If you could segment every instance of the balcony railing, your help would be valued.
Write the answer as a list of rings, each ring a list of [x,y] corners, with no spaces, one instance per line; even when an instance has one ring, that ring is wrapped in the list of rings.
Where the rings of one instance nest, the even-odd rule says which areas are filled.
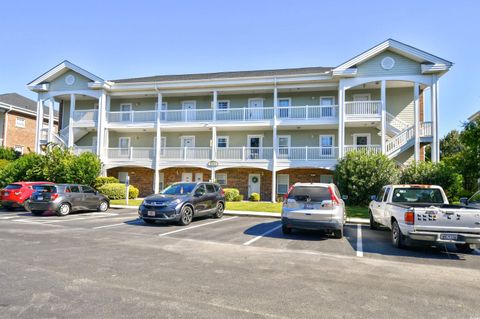
[[[377,116],[381,114],[381,101],[345,101],[346,114],[347,116],[356,117],[362,117]]]
[[[91,110],[75,110],[73,114],[73,121],[76,123],[82,123],[87,122],[91,123],[92,122],[96,122],[98,118],[98,111],[93,109],[89,109]]]
[[[156,117],[157,111],[121,111],[119,112],[108,112],[108,121],[111,123],[137,123],[156,122]]]
[[[278,149],[277,154],[277,158],[280,160],[324,160],[333,159],[338,157],[338,147],[311,147],[307,146],[305,147],[282,147]]]
[[[367,153],[381,153],[381,145],[345,145],[344,149],[346,154],[347,153],[353,151],[361,151]]]
[[[79,155],[83,153],[90,152],[95,153],[96,151],[96,146],[74,146],[73,148],[73,152],[75,155]]]
[[[136,160],[153,160],[155,153],[154,148],[132,147],[127,148],[107,148],[107,155],[110,160],[131,160],[129,161]]]
[[[332,119],[337,117],[338,111],[338,106],[334,105],[326,106],[310,106],[302,106],[280,107],[277,110],[277,118],[282,120],[285,119]]]
[[[256,160],[271,160],[273,157],[273,148],[271,147],[227,147],[225,148],[217,148],[217,159],[222,160],[237,160],[241,161]]]
[[[422,137],[431,137],[432,135],[432,122],[420,122],[419,132],[419,136]]]

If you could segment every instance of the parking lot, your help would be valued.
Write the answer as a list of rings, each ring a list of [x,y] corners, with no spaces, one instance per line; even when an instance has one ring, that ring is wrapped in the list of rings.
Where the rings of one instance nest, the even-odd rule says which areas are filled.
[[[480,253],[477,249],[473,254],[457,253],[454,246],[448,245],[440,248],[426,247],[399,250],[391,247],[389,231],[372,231],[366,225],[347,224],[344,239],[334,239],[316,232],[297,232],[283,236],[279,219],[250,217],[225,216],[221,219],[200,219],[185,227],[164,224],[146,225],[138,219],[135,209],[111,209],[105,213],[72,214],[66,217],[48,216],[35,217],[26,212],[0,212],[0,309],[5,318],[62,317],[77,318],[120,317],[169,317],[192,316],[199,318],[256,318],[380,317],[413,317],[433,317],[480,318],[478,291],[480,285]]]

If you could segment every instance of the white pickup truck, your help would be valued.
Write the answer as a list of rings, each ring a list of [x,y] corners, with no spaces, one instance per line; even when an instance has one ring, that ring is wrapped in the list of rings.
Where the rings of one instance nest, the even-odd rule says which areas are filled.
[[[392,242],[394,246],[400,248],[405,246],[413,240],[429,242],[435,244],[454,243],[459,251],[468,253],[473,250],[472,245],[480,246],[480,209],[456,205],[450,205],[442,187],[433,185],[388,185],[383,187],[378,195],[372,196],[372,200],[369,206],[370,220],[370,229],[376,229],[382,225],[390,229],[392,233]]]

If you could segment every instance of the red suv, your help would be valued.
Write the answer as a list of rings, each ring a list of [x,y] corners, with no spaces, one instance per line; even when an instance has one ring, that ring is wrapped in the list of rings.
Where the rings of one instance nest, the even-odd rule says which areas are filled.
[[[30,197],[34,191],[33,186],[37,185],[54,184],[49,182],[16,182],[7,185],[0,193],[1,205],[8,210],[13,210],[17,208],[22,207],[29,212],[29,207]]]

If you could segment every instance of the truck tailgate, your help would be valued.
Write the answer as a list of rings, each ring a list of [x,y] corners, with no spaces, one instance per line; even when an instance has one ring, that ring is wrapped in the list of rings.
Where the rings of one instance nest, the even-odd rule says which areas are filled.
[[[467,233],[480,234],[480,210],[476,209],[462,208],[441,208],[432,206],[427,208],[415,208],[415,220],[414,227],[415,231],[454,232]]]

